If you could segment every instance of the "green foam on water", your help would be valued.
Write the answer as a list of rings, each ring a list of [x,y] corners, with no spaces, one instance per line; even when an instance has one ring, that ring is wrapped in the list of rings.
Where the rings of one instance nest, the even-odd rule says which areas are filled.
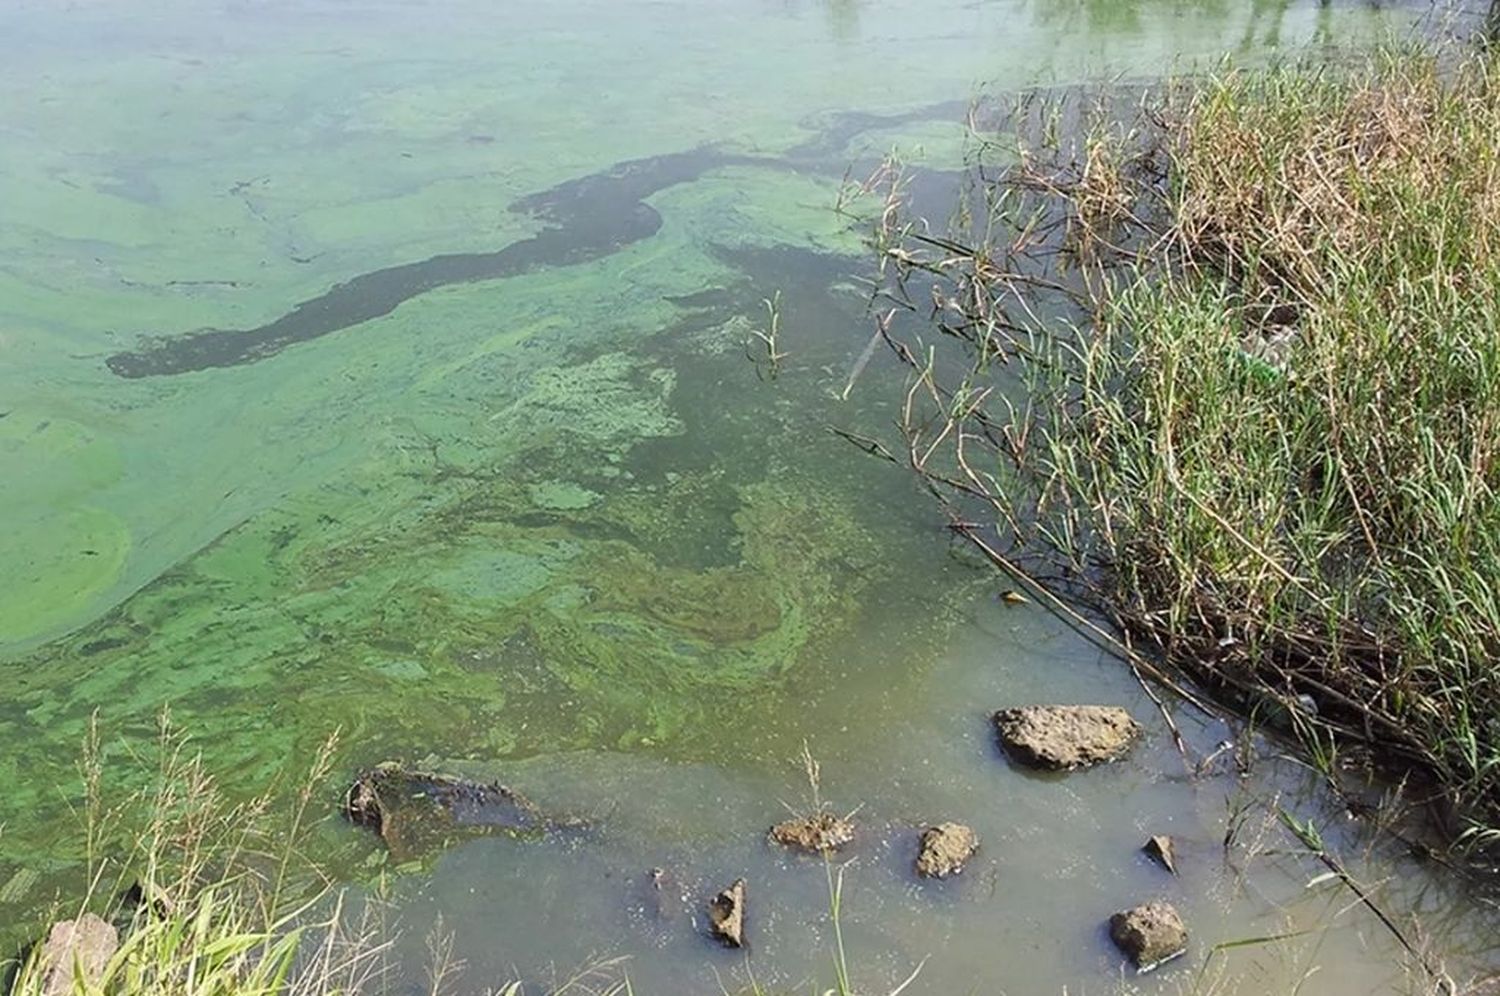
[[[93,493],[113,482],[122,472],[117,452],[108,440],[81,424],[61,417],[48,417],[31,408],[12,409],[0,422],[0,506],[7,510],[5,531],[0,532],[0,563],[7,565],[6,597],[0,600],[0,644],[53,626],[76,615],[118,578],[130,545],[128,526],[108,511],[89,502]]]

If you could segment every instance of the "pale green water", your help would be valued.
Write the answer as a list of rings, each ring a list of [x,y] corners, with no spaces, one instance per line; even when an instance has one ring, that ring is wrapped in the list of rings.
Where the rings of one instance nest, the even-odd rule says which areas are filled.
[[[1122,771],[1044,782],[1010,770],[989,748],[983,715],[1012,701],[1119,700],[1155,718],[1128,675],[1037,612],[993,605],[994,578],[948,550],[937,518],[908,479],[825,431],[889,423],[901,380],[881,354],[847,403],[835,398],[870,332],[856,279],[869,269],[859,227],[831,210],[845,165],[896,145],[936,169],[958,165],[961,107],[976,92],[1165,69],[1231,51],[1248,58],[1407,30],[1415,13],[1293,3],[914,2],[206,3],[9,3],[0,15],[0,493],[7,528],[0,537],[0,776],[0,881],[19,868],[76,869],[70,774],[89,714],[98,708],[117,763],[149,736],[164,702],[222,776],[257,787],[342,727],[341,773],[386,756],[467,758],[507,773],[537,798],[609,815],[598,839],[567,848],[493,840],[468,846],[396,885],[416,936],[439,910],[456,929],[473,988],[601,953],[631,953],[654,992],[703,992],[744,963],[703,943],[686,918],[666,927],[632,917],[630,891],[646,867],[672,863],[694,887],[752,873],[756,973],[791,983],[823,969],[822,870],[766,852],[760,834],[798,792],[791,760],[805,737],[824,760],[830,795],[865,807],[873,838],[850,877],[850,936],[873,983],[931,954],[920,991],[1111,992],[1119,968],[1097,925],[1114,907],[1168,893],[1193,917],[1194,957],[1142,985],[1158,992],[1186,983],[1215,942],[1331,921],[1348,894],[1301,887],[1318,870],[1295,859],[1262,859],[1243,884],[1216,851],[1233,777],[1187,782],[1163,733]],[[1248,992],[1276,992],[1317,964],[1316,992],[1370,993],[1399,977],[1399,951],[1355,910],[1323,940],[1235,955]],[[1423,908],[1446,951],[1483,960],[1484,919],[1435,916],[1460,902],[1455,884],[1376,849],[1367,870],[1397,909]],[[980,866],[956,887],[919,887],[903,874],[910,825],[947,816],[972,820],[986,841]],[[790,360],[778,381],[762,381],[742,355],[746,331],[779,291]],[[1144,833],[1169,826],[1195,857],[1181,882],[1166,882],[1132,853]],[[1261,797],[1288,790],[1310,816],[1328,806],[1291,765],[1267,763],[1244,790]],[[493,280],[427,280],[470,263],[393,270],[434,257],[504,252]],[[327,861],[355,870],[379,853],[363,834],[329,830]],[[271,339],[145,337],[270,327],[298,334]],[[45,880],[0,912],[11,920],[45,900]]]

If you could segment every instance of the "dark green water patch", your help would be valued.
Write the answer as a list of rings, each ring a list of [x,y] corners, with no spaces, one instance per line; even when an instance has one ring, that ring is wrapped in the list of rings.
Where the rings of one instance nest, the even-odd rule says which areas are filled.
[[[850,140],[866,130],[961,115],[968,106],[961,102],[942,102],[903,113],[883,115],[855,112],[828,115],[819,133],[781,158],[738,154],[710,147],[622,162],[604,170],[516,200],[509,208],[550,222],[551,227],[493,252],[446,254],[361,274],[299,304],[280,318],[252,329],[207,329],[149,339],[137,348],[108,356],[106,366],[119,377],[134,379],[236,366],[268,358],[295,344],[309,341],[389,314],[406,301],[444,286],[496,279],[596,260],[658,233],[663,219],[644,199],[667,188],[692,181],[713,170],[737,165],[784,169],[842,169],[847,163],[841,158]]]
[[[695,179],[709,170],[729,165],[766,163],[754,157],[736,156],[706,148],[621,163],[606,171],[519,200],[511,207],[552,221],[555,226],[490,253],[445,254],[360,275],[306,302],[268,324],[247,330],[204,330],[157,339],[135,350],[116,353],[105,360],[110,370],[120,377],[133,378],[170,375],[253,362],[273,356],[289,346],[314,339],[389,314],[405,301],[443,286],[494,279],[595,260],[658,232],[661,216],[641,199],[667,187]]]

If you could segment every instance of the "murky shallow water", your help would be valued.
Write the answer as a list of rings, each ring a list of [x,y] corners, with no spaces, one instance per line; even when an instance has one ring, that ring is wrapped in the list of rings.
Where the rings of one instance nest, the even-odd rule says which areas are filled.
[[[762,831],[803,793],[794,759],[804,739],[824,764],[825,795],[859,811],[868,834],[847,877],[846,936],[858,977],[872,991],[928,959],[916,991],[1102,992],[1123,984],[1100,921],[1120,905],[1163,894],[1182,905],[1195,932],[1192,957],[1131,986],[1169,992],[1228,967],[1227,991],[1282,992],[1315,968],[1303,992],[1365,993],[1401,987],[1401,950],[1306,860],[1284,852],[1226,864],[1220,842],[1234,800],[1282,798],[1324,830],[1393,910],[1416,910],[1461,970],[1485,963],[1494,924],[1448,879],[1365,838],[1299,767],[1267,753],[1251,777],[1188,778],[1154,711],[1125,671],[1034,608],[997,605],[996,579],[952,549],[913,482],[826,431],[889,424],[901,377],[879,354],[847,402],[837,397],[870,332],[858,279],[870,266],[857,225],[831,211],[845,167],[896,145],[937,172],[959,164],[961,110],[974,92],[1161,70],[1232,50],[1247,58],[1409,29],[1414,12],[1292,3],[934,2],[168,3],[9,3],[0,19],[0,498],[6,598],[0,604],[1,880],[26,867],[51,873],[29,889],[0,889],[5,919],[22,918],[78,866],[66,787],[90,712],[98,710],[122,770],[167,701],[223,778],[256,788],[342,727],[341,771],[390,756],[468,759],[551,805],[600,815],[597,834],[575,842],[477,841],[393,882],[412,953],[437,915],[454,931],[472,989],[624,953],[643,992],[702,992],[744,977],[747,962],[705,943],[692,924],[703,894],[744,873],[752,886],[751,966],[762,983],[829,979],[823,868],[768,850]],[[1028,777],[995,755],[984,715],[1003,704],[1050,700],[1121,701],[1152,726],[1150,745],[1122,767],[1062,779]],[[980,860],[959,882],[921,886],[908,875],[914,827],[944,817],[971,821],[985,841]],[[780,378],[766,381],[744,357],[745,337],[778,291],[789,358]],[[333,825],[319,838],[329,865],[365,882],[381,853],[365,835]],[[640,914],[642,876],[668,866],[694,897],[675,919]],[[1179,837],[1185,874],[1170,881],[1135,852],[1148,831]],[[1296,941],[1208,953],[1223,941],[1303,930]],[[1194,744],[1205,750],[1227,731],[1184,715]]]

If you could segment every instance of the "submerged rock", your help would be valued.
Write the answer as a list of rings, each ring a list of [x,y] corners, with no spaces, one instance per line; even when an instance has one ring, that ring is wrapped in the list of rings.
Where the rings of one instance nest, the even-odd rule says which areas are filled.
[[[119,948],[119,936],[115,927],[94,914],[86,913],[75,920],[61,921],[53,925],[39,957],[44,977],[42,996],[70,996],[74,991],[75,966],[92,990],[99,981],[110,959]]]
[[[1001,743],[1013,759],[1029,766],[1053,770],[1070,770],[1116,760],[1124,756],[1141,733],[1141,728],[1123,708],[1109,706],[1069,705],[1035,705],[1001,710],[995,714],[994,720]]]
[[[582,827],[582,821],[549,817],[523,796],[499,782],[485,782],[453,775],[408,768],[398,763],[387,761],[361,774],[346,792],[344,811],[351,822],[374,829],[399,861],[465,837],[497,832],[515,835],[540,835],[552,830]]]
[[[1183,921],[1173,906],[1163,901],[1157,901],[1116,913],[1109,920],[1110,937],[1123,953],[1127,955],[1140,970],[1147,971],[1185,952],[1189,937]]]
[[[966,862],[978,850],[979,842],[977,834],[968,826],[952,822],[945,822],[928,828],[922,834],[919,854],[916,860],[916,871],[924,877],[943,878],[960,873]]]
[[[659,867],[653,867],[648,872],[633,879],[628,895],[628,906],[631,912],[639,917],[648,925],[662,926],[677,920],[682,914],[689,897],[675,875],[669,870]]]
[[[1156,835],[1149,838],[1141,849],[1160,864],[1173,875],[1177,874],[1175,859],[1174,844],[1171,836],[1161,835]]]
[[[736,948],[744,947],[745,938],[745,912],[747,889],[746,881],[742,877],[709,901],[708,913],[711,932],[715,937],[728,946]]]
[[[772,827],[768,835],[774,843],[813,854],[836,851],[854,839],[854,826],[850,820],[838,816],[825,810],[814,815],[786,820]]]

